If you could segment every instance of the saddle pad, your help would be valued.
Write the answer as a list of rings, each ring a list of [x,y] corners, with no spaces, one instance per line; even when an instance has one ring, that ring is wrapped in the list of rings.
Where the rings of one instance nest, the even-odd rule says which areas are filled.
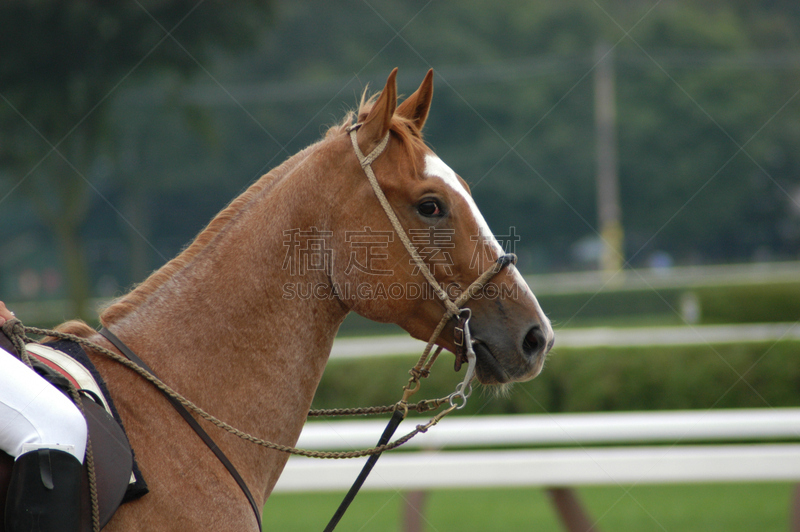
[[[83,349],[79,344],[66,339],[46,344],[38,344],[32,343],[26,344],[26,349],[39,361],[70,380],[80,390],[84,390],[100,401],[100,405],[116,422],[124,433],[124,426],[109,395],[104,381]],[[133,455],[133,464],[128,486],[123,502],[127,502],[139,498],[148,492],[148,488],[136,462],[134,450]]]
[[[43,344],[30,343],[26,345],[27,352],[41,362],[66,377],[78,390],[91,392],[93,396],[100,400],[102,406],[110,417],[114,417],[109,405],[101,388],[89,370],[66,353]],[[132,470],[128,485],[136,484],[136,478]]]
[[[25,346],[29,354],[33,354],[40,362],[57,371],[69,379],[78,390],[87,390],[96,396],[101,402],[105,410],[113,417],[113,414],[98,383],[94,378],[89,370],[70,356],[47,345],[30,343]]]

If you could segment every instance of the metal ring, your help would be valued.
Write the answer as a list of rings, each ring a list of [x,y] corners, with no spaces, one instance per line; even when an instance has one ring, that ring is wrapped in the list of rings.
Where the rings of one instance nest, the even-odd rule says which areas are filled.
[[[462,393],[452,393],[449,398],[449,403],[451,407],[458,410],[462,409],[466,406],[467,402],[467,397]],[[456,398],[461,398],[461,404],[456,404]]]
[[[468,386],[468,391],[464,394],[464,390],[466,383],[461,381],[456,387],[455,391],[448,397],[450,406],[458,410],[463,409],[466,405],[468,399],[473,391],[471,383]],[[456,399],[461,398],[461,404],[456,404]]]

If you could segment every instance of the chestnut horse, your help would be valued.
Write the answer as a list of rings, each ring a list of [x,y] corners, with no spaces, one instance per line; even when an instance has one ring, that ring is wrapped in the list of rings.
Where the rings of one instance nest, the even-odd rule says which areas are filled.
[[[442,301],[431,297],[406,297],[405,288],[427,284],[388,221],[355,154],[348,129],[354,118],[358,119],[357,144],[367,155],[389,134],[388,145],[372,165],[380,185],[402,226],[409,232],[438,283],[455,291],[465,289],[503,253],[471,197],[467,184],[430,150],[420,136],[431,104],[433,75],[430,71],[417,91],[398,106],[394,69],[379,97],[363,101],[356,116],[352,113],[322,138],[261,178],[212,220],[189,247],[126,295],[113,302],[100,316],[102,323],[145,361],[163,381],[209,412],[244,431],[284,445],[296,444],[341,322],[351,310],[374,321],[396,323],[416,338],[427,340],[445,312]],[[126,368],[95,353],[89,353],[108,385],[151,493],[121,507],[108,525],[106,531],[213,530],[257,530],[252,508],[230,474],[153,386]],[[539,373],[553,341],[552,327],[520,274],[511,264],[491,281],[501,296],[477,298],[468,303],[477,356],[476,376],[482,384],[500,384],[531,379]],[[260,508],[264,505],[288,458],[286,454],[256,446],[208,425],[206,429],[240,472]],[[109,342],[83,323],[69,322],[60,327],[113,350]],[[453,319],[436,342],[455,353]]]

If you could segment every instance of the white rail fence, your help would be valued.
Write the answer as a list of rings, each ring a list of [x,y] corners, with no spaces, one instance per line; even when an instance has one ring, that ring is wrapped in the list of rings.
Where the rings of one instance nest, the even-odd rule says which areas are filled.
[[[531,486],[620,485],[666,483],[800,480],[800,443],[786,443],[800,440],[800,408],[539,415],[521,415],[450,418],[408,443],[405,448],[416,452],[388,452],[383,456],[363,488],[369,490],[404,490],[498,486]],[[292,456],[275,488],[277,492],[346,490],[359,471],[362,460],[323,461]],[[300,447],[322,449],[353,449],[373,446],[383,427],[381,421],[308,422],[298,443]],[[406,428],[411,431],[417,421],[406,420]],[[462,448],[480,447],[476,450],[443,450],[452,447]],[[739,443],[743,441],[757,441],[770,443]]]

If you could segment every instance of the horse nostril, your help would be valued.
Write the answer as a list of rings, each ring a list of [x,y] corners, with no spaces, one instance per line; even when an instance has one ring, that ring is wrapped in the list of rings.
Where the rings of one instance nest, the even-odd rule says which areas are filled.
[[[540,326],[536,325],[529,330],[523,340],[523,351],[527,357],[534,357],[545,349],[546,339],[545,335]]]

